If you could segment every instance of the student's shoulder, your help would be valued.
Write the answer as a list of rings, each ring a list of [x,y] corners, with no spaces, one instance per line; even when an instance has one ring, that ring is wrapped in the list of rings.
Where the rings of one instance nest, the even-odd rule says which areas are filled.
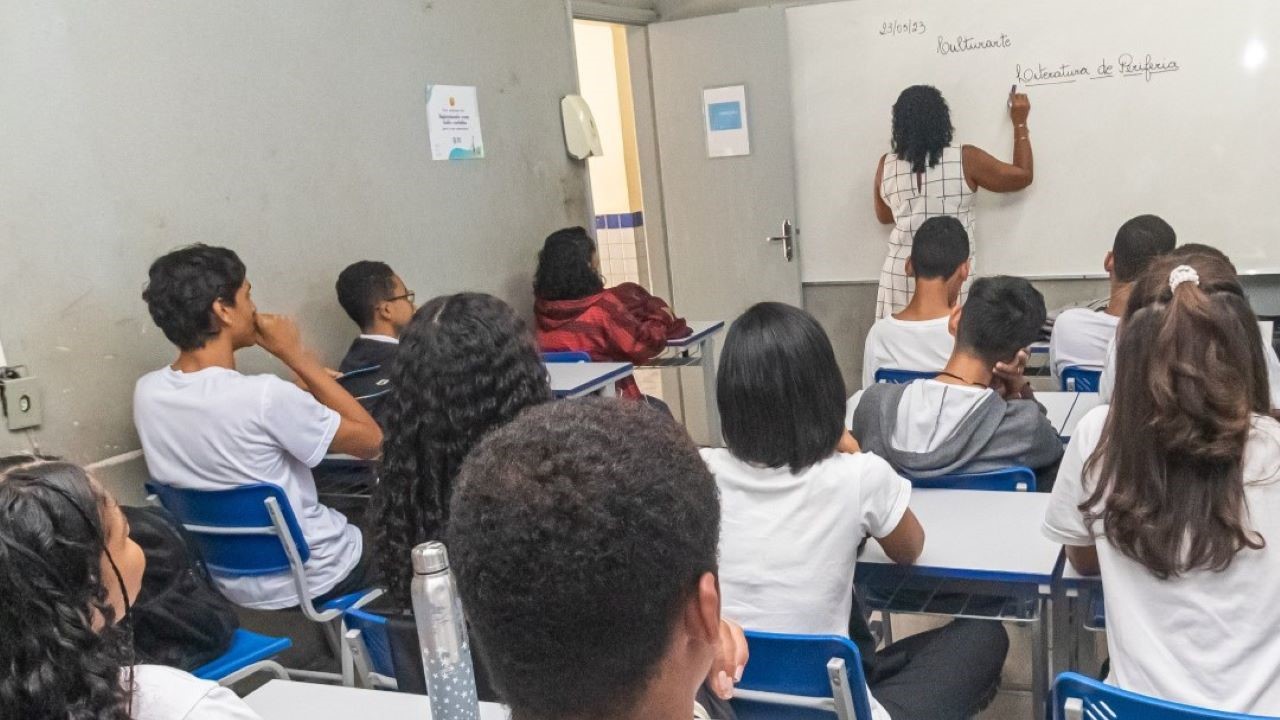
[[[182,670],[156,665],[137,665],[132,668],[135,692],[134,713],[135,720],[202,720],[207,717],[229,720],[246,720],[258,717],[246,704],[227,689],[214,682],[200,679]]]
[[[864,451],[855,453],[838,452],[822,462],[825,476],[841,478],[855,477],[864,482],[896,481],[900,477],[887,460],[874,453]]]

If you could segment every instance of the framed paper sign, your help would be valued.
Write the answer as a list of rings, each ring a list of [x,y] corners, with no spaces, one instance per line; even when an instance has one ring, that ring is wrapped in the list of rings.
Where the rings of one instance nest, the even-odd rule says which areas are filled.
[[[434,160],[455,160],[478,159],[485,157],[481,131],[476,86],[428,85],[427,92],[427,113],[432,156]]]
[[[738,85],[707,89],[703,90],[704,116],[706,128],[708,156],[712,158],[750,155],[749,127],[747,112],[745,86]]]

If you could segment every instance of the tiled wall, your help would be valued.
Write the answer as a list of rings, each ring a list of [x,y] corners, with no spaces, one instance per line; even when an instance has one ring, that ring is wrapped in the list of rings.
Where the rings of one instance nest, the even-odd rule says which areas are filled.
[[[650,276],[646,242],[642,212],[638,212],[601,215],[596,216],[596,234],[602,271],[607,285],[612,286],[632,281],[648,288]]]

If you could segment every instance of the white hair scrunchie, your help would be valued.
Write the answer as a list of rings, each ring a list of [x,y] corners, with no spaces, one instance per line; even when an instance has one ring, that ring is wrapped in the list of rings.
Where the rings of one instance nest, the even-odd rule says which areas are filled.
[[[1200,283],[1200,278],[1196,270],[1192,267],[1188,265],[1179,265],[1172,270],[1169,277],[1169,285],[1171,292],[1175,291],[1179,285],[1185,282],[1192,282],[1198,287]]]

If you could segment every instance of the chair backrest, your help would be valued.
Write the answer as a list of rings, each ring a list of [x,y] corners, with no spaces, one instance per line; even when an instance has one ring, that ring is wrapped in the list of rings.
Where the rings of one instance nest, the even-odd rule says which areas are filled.
[[[1065,392],[1098,392],[1102,370],[1098,368],[1074,365],[1064,367],[1060,374],[1060,389]]]
[[[391,391],[390,381],[381,371],[382,365],[377,365],[350,371],[337,378],[337,383],[359,401],[366,401],[382,397]]]
[[[948,475],[929,478],[911,478],[913,487],[924,489],[952,489],[1006,491],[1036,491],[1037,487],[1036,474],[1030,469],[1020,465],[980,473]]]
[[[397,678],[388,628],[388,621],[386,617],[355,608],[347,610],[343,613],[343,622],[346,628],[359,630],[368,653],[368,658],[373,672],[389,678]]]
[[[1053,720],[1091,720],[1098,717],[1107,720],[1261,720],[1262,716],[1247,715],[1210,710],[1139,695],[1075,673],[1063,673],[1056,678],[1053,690]]]
[[[586,351],[554,351],[541,353],[542,358],[545,363],[586,363],[591,362],[591,356]]]
[[[826,668],[832,659],[842,660],[847,674],[847,686],[853,701],[854,717],[858,720],[871,720],[870,704],[859,651],[851,640],[840,636],[798,635],[745,631],[750,657],[737,688],[743,690],[811,698],[832,698],[832,681]],[[758,716],[747,708],[738,709],[739,702],[734,702],[740,719],[752,716],[773,718],[790,717],[834,717],[831,711],[786,712],[776,705]]]
[[[906,384],[921,379],[933,379],[940,373],[937,371],[917,371],[888,368],[878,368],[874,375],[875,382],[879,383]]]
[[[310,557],[309,547],[286,496],[279,486],[263,483],[242,486],[226,490],[204,491],[175,488],[153,480],[146,485],[148,492],[155,495],[164,507],[178,519],[201,551],[211,572],[225,576],[256,576],[290,571],[291,566],[283,544],[285,539],[278,534],[266,501],[273,498],[278,507],[301,561],[305,563]]]

